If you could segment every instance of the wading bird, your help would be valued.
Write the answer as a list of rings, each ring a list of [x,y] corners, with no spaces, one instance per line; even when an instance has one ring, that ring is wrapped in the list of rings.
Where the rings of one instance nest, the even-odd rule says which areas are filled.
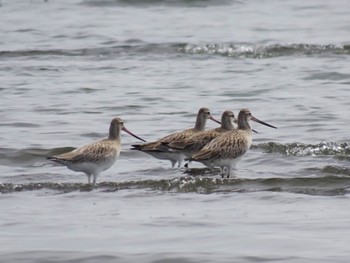
[[[224,177],[226,172],[227,178],[229,178],[231,170],[249,149],[251,145],[252,141],[252,130],[250,126],[248,121],[252,120],[259,123],[272,128],[276,128],[276,127],[264,122],[259,120],[252,116],[251,112],[247,109],[243,109],[239,112],[238,119],[238,128],[231,131],[227,132],[208,143],[203,149],[196,153],[191,157],[185,160],[191,161],[195,161],[200,162],[209,167],[220,167],[222,177]]]
[[[66,153],[60,154],[61,155],[47,157],[47,159],[58,163],[64,165],[71,170],[84,173],[87,175],[89,185],[91,180],[91,176],[93,176],[93,184],[95,184],[98,175],[102,172],[110,168],[115,162],[119,156],[121,149],[121,130],[124,131],[138,139],[145,142],[146,141],[135,135],[125,128],[123,121],[119,118],[114,118],[110,124],[108,138],[103,139]]]
[[[168,143],[182,139],[186,139],[194,134],[199,132],[204,131],[207,120],[210,119],[220,124],[221,123],[212,117],[208,108],[201,108],[198,112],[194,128],[189,129],[179,132],[171,134],[160,139],[156,141],[143,144],[138,144],[132,145],[132,150],[138,150],[146,153],[158,159],[165,160],[169,160],[173,168],[177,162],[179,168],[183,161],[186,156],[183,153],[174,151],[163,145],[164,143]]]

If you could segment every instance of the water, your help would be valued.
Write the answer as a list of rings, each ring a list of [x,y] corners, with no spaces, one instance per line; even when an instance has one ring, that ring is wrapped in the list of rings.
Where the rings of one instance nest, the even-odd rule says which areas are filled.
[[[301,262],[349,262],[350,154],[348,119],[350,113],[349,94],[350,77],[349,1],[309,1],[200,1],[76,0],[72,1],[2,0],[0,10],[0,127],[0,236],[1,262]],[[218,171],[209,171],[199,164],[192,164],[192,170],[170,169],[170,162],[153,159],[149,155],[128,150],[135,139],[124,133],[122,137],[123,149],[120,158],[112,168],[101,174],[95,187],[86,185],[86,176],[46,162],[45,156],[70,150],[106,136],[110,120],[117,116],[123,118],[129,130],[149,141],[192,126],[198,109],[203,106],[211,108],[211,114],[218,118],[225,109],[237,111],[246,107],[258,118],[278,127],[277,131],[254,123],[252,127],[260,133],[254,135],[252,148],[239,163],[232,179],[221,179]],[[209,129],[217,126],[208,121]]]

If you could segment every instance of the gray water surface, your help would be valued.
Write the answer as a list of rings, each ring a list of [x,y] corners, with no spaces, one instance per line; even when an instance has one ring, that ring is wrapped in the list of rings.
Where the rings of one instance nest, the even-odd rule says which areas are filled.
[[[346,1],[207,1],[69,0],[2,0],[0,10],[0,228],[0,253],[2,262],[290,262],[348,262],[350,258],[349,243],[350,139],[349,135],[350,97],[350,3]],[[114,166],[100,175],[96,187],[88,186],[86,176],[47,162],[45,156],[67,151],[107,136],[109,122],[114,116],[123,118],[128,129],[149,141],[193,126],[198,108],[209,107],[212,115],[219,119],[223,110],[232,110],[237,116],[240,109],[249,108],[254,116],[276,126],[276,130],[252,122],[255,131],[252,147],[237,166],[232,179],[221,179],[218,170],[211,171],[199,164],[193,163],[190,170],[170,168],[170,163],[129,149],[137,140],[122,133],[122,153]],[[208,129],[216,127],[215,122],[207,122]]]

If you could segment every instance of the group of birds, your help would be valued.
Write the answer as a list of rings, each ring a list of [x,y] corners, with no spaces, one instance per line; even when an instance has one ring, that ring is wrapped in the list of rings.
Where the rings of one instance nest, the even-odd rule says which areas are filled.
[[[218,167],[221,171],[221,176],[229,178],[232,169],[236,164],[249,149],[252,143],[252,133],[254,132],[249,125],[249,121],[251,120],[272,128],[277,128],[252,116],[251,112],[247,109],[242,109],[236,119],[232,111],[228,110],[222,113],[221,122],[212,117],[208,108],[201,108],[198,112],[195,124],[193,128],[168,135],[156,141],[148,142],[137,136],[125,128],[123,121],[119,118],[113,118],[110,124],[108,137],[69,152],[54,156],[46,157],[50,160],[66,166],[71,170],[86,173],[90,185],[92,176],[94,185],[98,176],[101,172],[110,168],[115,162],[119,156],[121,149],[121,142],[120,135],[122,130],[146,143],[132,145],[132,150],[136,150],[144,152],[151,155],[156,158],[164,160],[170,160],[173,168],[178,162],[178,167],[181,167],[183,161],[194,161],[199,162],[210,168]],[[205,130],[206,122],[209,119],[222,125],[217,128],[209,130]],[[238,124],[236,129],[234,123]]]

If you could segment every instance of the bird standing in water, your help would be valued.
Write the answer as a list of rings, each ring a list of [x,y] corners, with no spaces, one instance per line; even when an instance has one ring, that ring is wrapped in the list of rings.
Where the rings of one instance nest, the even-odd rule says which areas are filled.
[[[188,157],[190,157],[199,151],[206,145],[211,141],[226,132],[233,130],[234,126],[233,122],[237,122],[234,115],[232,111],[226,111],[222,113],[221,122],[221,127],[209,130],[199,132],[194,134],[188,138],[179,140],[175,140],[168,143],[162,143],[170,148],[180,152],[184,154]]]
[[[47,157],[47,159],[58,163],[64,165],[71,170],[86,173],[89,185],[91,181],[91,175],[93,178],[93,184],[95,184],[98,175],[102,172],[110,168],[115,162],[119,156],[121,149],[121,131],[124,131],[138,139],[145,142],[143,139],[135,135],[125,128],[123,121],[119,118],[114,118],[110,124],[108,138],[103,139],[66,153],[60,154],[61,155]]]
[[[198,112],[194,128],[189,129],[179,132],[171,134],[160,139],[156,141],[142,144],[131,145],[133,146],[132,150],[138,150],[146,153],[158,159],[166,160],[170,160],[173,168],[178,161],[178,167],[180,167],[183,161],[186,156],[183,153],[171,150],[167,147],[162,144],[164,144],[183,139],[185,139],[199,132],[204,131],[207,120],[210,119],[220,124],[221,123],[212,117],[208,108],[201,108]]]
[[[234,130],[227,132],[216,138],[206,145],[203,149],[196,153],[191,157],[185,160],[200,162],[204,164],[209,167],[220,167],[222,177],[224,177],[226,172],[227,178],[229,178],[231,170],[249,149],[252,143],[252,130],[250,126],[248,121],[252,120],[259,123],[272,128],[276,128],[276,127],[264,122],[259,120],[252,116],[251,112],[247,109],[243,109],[239,112],[238,119],[238,128]]]

